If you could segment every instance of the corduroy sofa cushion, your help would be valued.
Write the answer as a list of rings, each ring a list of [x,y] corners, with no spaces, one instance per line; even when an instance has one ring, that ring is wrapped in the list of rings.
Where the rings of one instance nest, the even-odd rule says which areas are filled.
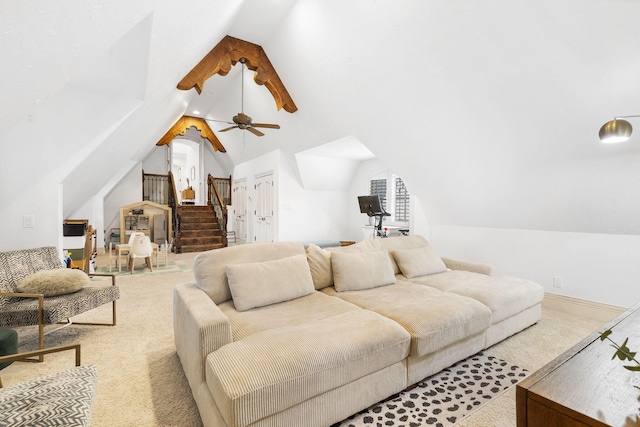
[[[312,243],[309,243],[306,248],[307,259],[315,289],[320,290],[333,284],[333,273],[331,267],[331,252]]]
[[[412,278],[410,282],[426,285],[444,291],[470,297],[486,305],[492,312],[492,324],[502,321],[526,309],[542,302],[544,295],[544,288],[536,283],[525,279],[506,276],[491,276],[465,271],[453,271]]]
[[[226,266],[245,263],[269,261],[305,253],[305,247],[300,242],[268,242],[234,246],[203,252],[197,255],[194,260],[194,274],[197,286],[201,289],[211,298],[214,303],[219,304],[232,298],[227,279]]]
[[[491,325],[491,311],[484,305],[473,299],[405,281],[399,281],[395,284],[366,290],[346,292],[337,292],[331,287],[322,290],[328,295],[335,296],[363,308],[377,313],[396,322],[406,329],[411,336],[411,356],[422,356],[443,348],[451,344],[482,332]]]
[[[378,251],[379,247],[375,239],[368,239],[352,245],[344,246],[321,248],[313,244],[309,244],[306,249],[307,258],[316,290],[320,290],[334,284],[333,272],[331,262],[331,253],[346,253],[365,252]]]
[[[395,274],[399,274],[401,272],[393,256],[394,251],[399,250],[411,249],[429,246],[428,241],[423,236],[417,235],[411,235],[409,236],[400,236],[378,239],[372,239],[376,241],[379,250],[387,250],[391,259]]]
[[[389,259],[388,251],[360,252],[347,253],[339,252],[332,253],[331,262],[334,279],[334,286],[337,292],[363,290],[391,284],[396,281],[392,265]]]
[[[321,292],[314,292],[309,295],[292,300],[244,311],[238,311],[231,300],[217,305],[230,322],[234,341],[243,339],[250,335],[266,330],[303,324],[320,320],[354,310],[362,310],[358,307],[338,298],[332,298]]]
[[[442,260],[430,246],[425,246],[417,248],[400,250],[393,251],[393,256],[401,272],[405,277],[410,278],[443,272],[448,269]]]
[[[261,419],[284,410],[314,397],[401,361],[409,354],[410,335],[398,324],[372,312],[359,309],[309,323],[264,331],[227,345],[208,355],[206,366],[206,383],[228,427],[248,426]]]
[[[295,299],[313,293],[315,290],[305,255],[300,254],[295,256],[264,262],[230,265],[226,266],[228,281],[234,304],[238,311],[245,311],[250,309]]]

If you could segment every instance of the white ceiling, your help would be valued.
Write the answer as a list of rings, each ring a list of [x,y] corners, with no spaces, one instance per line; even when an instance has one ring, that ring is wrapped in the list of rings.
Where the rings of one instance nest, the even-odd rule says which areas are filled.
[[[630,0],[496,1],[407,0],[400,3],[358,0],[281,0],[213,1],[183,0],[178,14],[175,3],[167,0],[130,2],[122,0],[38,0],[0,3],[3,66],[0,70],[0,131],[8,132],[69,84],[85,81],[82,70],[94,63],[105,64],[103,70],[109,70],[104,87],[127,88],[126,65],[116,62],[118,42],[131,34],[136,53],[127,64],[136,64],[138,80],[147,86],[133,96],[141,104],[110,116],[101,128],[115,127],[110,134],[87,136],[104,142],[90,155],[102,161],[87,165],[95,179],[93,195],[112,177],[114,165],[143,157],[179,116],[197,108],[205,117],[227,120],[239,112],[240,84],[238,66],[227,76],[214,76],[207,81],[202,95],[177,90],[174,85],[226,34],[262,45],[299,109],[295,114],[279,111],[266,88],[250,83],[245,85],[245,111],[257,122],[280,123],[281,130],[266,130],[262,139],[238,130],[217,134],[234,165],[279,148],[291,159],[297,154],[326,157],[324,143],[334,153],[356,141],[404,178],[410,192],[418,196],[430,222],[437,224],[628,234],[640,234],[640,131],[625,145],[601,145],[596,137],[599,127],[615,115],[640,114],[640,2]],[[74,168],[66,179],[76,181],[86,169]],[[62,110],[50,118],[73,123]],[[85,104],[92,111],[100,111],[97,104]]]

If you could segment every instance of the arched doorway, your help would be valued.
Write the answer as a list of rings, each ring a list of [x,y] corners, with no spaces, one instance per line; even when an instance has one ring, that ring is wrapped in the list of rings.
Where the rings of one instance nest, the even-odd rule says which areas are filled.
[[[170,154],[170,168],[175,180],[177,194],[180,203],[189,204],[204,205],[206,198],[206,192],[202,176],[202,144],[189,139],[181,138],[175,138],[169,146]],[[182,191],[191,188],[195,193],[184,192]],[[187,197],[183,201],[183,195]],[[191,195],[194,195],[192,200]]]

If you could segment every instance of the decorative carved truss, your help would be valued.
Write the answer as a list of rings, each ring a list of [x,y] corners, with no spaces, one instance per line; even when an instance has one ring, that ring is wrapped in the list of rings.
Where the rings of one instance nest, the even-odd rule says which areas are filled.
[[[218,139],[212,130],[204,119],[190,116],[182,116],[170,129],[156,144],[158,146],[166,145],[170,144],[175,137],[179,135],[185,135],[186,131],[191,127],[195,127],[200,133],[202,137],[208,140],[212,145],[215,151],[220,151],[226,154],[226,149]]]
[[[216,74],[227,75],[231,68],[242,58],[246,59],[247,68],[255,72],[254,80],[257,84],[266,86],[274,98],[278,110],[283,108],[290,113],[297,111],[297,107],[290,96],[261,46],[226,35],[178,84],[177,89],[188,90],[195,87],[196,91],[200,94],[207,79]]]

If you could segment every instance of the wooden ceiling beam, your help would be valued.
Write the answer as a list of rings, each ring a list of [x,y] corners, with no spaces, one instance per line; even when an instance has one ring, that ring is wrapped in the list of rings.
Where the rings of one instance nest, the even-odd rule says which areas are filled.
[[[189,116],[182,116],[169,130],[156,144],[157,146],[168,145],[172,142],[175,137],[179,135],[185,135],[187,130],[191,127],[195,127],[199,131],[201,136],[209,141],[212,145],[215,151],[220,151],[226,154],[226,150],[225,148],[216,136],[205,120],[201,118]]]
[[[231,68],[242,58],[246,59],[247,68],[255,72],[254,80],[257,84],[266,86],[274,98],[278,110],[283,108],[290,113],[297,111],[297,107],[279,77],[261,46],[226,35],[178,84],[177,88],[181,90],[189,90],[194,87],[199,94],[203,91],[205,80],[216,74],[223,76],[227,75]]]

